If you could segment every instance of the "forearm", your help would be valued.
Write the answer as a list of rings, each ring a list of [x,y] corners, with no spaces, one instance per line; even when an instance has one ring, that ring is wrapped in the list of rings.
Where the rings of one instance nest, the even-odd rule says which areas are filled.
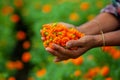
[[[118,31],[109,32],[104,34],[105,47],[106,46],[120,46],[120,30],[116,30]],[[96,42],[96,46],[103,46],[103,42],[102,35],[95,35]]]
[[[112,14],[106,13],[102,13],[100,14],[95,18],[93,20],[86,23],[81,26],[77,27],[77,29],[81,32],[85,33],[86,34],[99,34],[100,32],[100,28],[105,34],[105,32],[109,32],[114,30],[117,29],[118,25],[119,27],[119,22]],[[96,22],[97,20],[100,25],[96,24],[94,21],[95,20]]]

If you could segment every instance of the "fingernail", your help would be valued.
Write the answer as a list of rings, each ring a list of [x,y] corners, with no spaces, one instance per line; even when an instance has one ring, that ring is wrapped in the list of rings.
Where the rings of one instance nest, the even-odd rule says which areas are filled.
[[[45,38],[43,37],[40,38],[43,40],[45,40]]]
[[[66,43],[66,47],[69,48],[71,47],[71,43]]]
[[[45,50],[49,51],[50,49],[48,46]]]

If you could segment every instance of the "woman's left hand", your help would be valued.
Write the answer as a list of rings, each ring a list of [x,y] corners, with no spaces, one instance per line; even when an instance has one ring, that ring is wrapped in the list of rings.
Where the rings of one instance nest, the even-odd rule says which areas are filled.
[[[97,38],[100,36],[96,36],[98,37],[92,35],[88,35],[87,37],[87,35],[83,37],[78,40],[71,40],[66,43],[66,45],[67,49],[64,48],[56,44],[53,44],[53,48],[55,49],[48,48],[50,47],[46,48],[46,49],[49,53],[55,56],[56,56],[55,61],[56,62],[62,61],[65,60],[72,58],[74,58],[72,59],[76,58],[80,56],[90,49],[94,47],[98,46],[101,40]],[[76,50],[71,50],[68,48],[73,48],[74,47],[78,47],[78,49]]]

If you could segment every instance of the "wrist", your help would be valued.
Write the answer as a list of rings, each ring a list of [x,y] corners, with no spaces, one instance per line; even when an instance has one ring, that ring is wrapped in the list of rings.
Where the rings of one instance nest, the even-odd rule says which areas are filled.
[[[103,46],[103,40],[101,35],[94,35],[95,45],[94,47],[98,47]]]

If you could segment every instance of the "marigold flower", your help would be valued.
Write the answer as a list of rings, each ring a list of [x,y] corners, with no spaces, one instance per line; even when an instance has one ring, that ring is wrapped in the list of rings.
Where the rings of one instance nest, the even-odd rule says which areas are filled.
[[[17,22],[20,20],[19,16],[17,14],[13,14],[10,18],[12,22],[16,23]]]
[[[42,11],[45,13],[47,13],[51,11],[51,5],[49,4],[47,4],[43,6]]]
[[[31,54],[28,52],[24,52],[22,56],[22,61],[25,62],[29,62],[31,58]]]
[[[108,75],[110,70],[108,66],[103,66],[100,73],[101,73],[102,76],[104,76]]]
[[[80,9],[83,10],[88,10],[88,9],[90,6],[91,5],[87,2],[83,2],[82,4],[81,2]]]
[[[80,70],[76,70],[74,73],[74,77],[75,76],[77,77],[81,75],[81,71]]]
[[[113,80],[112,77],[108,77],[106,78],[104,79],[106,80]]]
[[[15,68],[19,70],[23,69],[23,63],[21,61],[17,60],[15,63]]]
[[[79,15],[76,13],[71,13],[69,17],[69,19],[73,21],[77,21],[79,19]]]
[[[8,80],[16,80],[16,78],[14,77],[9,77]]]
[[[29,41],[25,41],[23,44],[23,48],[26,49],[30,48],[30,42]]]
[[[25,32],[21,31],[18,31],[16,35],[16,38],[19,40],[23,40],[27,37],[26,36]]]
[[[42,69],[38,71],[37,71],[36,75],[38,76],[36,77],[41,77],[45,75],[46,73],[46,69]]]
[[[72,63],[76,65],[78,65],[82,64],[84,60],[82,56],[79,57],[75,59],[72,59]]]

